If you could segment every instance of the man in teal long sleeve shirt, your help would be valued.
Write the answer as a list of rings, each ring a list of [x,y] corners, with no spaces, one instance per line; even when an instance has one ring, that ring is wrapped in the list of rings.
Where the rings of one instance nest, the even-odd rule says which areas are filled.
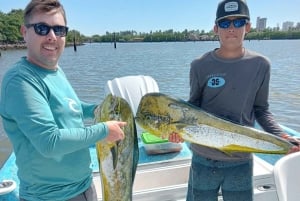
[[[58,60],[64,49],[67,30],[65,12],[62,5],[56,0],[37,1],[33,0],[26,7],[24,17],[25,25],[21,26],[21,31],[28,48],[27,56],[22,59],[11,67],[4,77],[1,85],[0,110],[4,128],[13,145],[18,169],[18,176],[20,180],[20,198],[27,201],[44,200],[75,200],[83,194],[86,200],[97,200],[95,191],[92,184],[92,171],[89,166],[91,161],[88,147],[98,141],[105,139],[111,141],[123,139],[124,135],[121,127],[125,126],[126,122],[109,121],[86,127],[82,121],[86,118],[93,118],[96,105],[81,102],[58,64]]]

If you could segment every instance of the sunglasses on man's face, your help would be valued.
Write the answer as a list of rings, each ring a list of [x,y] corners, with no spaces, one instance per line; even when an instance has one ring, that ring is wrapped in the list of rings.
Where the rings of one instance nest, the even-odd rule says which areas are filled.
[[[227,19],[221,20],[217,22],[217,25],[221,28],[226,29],[230,27],[231,23],[233,23],[233,26],[236,28],[240,28],[244,26],[244,25],[248,23],[248,20],[244,18],[239,18],[237,19],[231,20]]]
[[[44,36],[48,35],[48,34],[50,31],[52,29],[55,35],[61,37],[63,37],[67,35],[68,31],[68,27],[64,26],[57,25],[53,26],[50,26],[44,23],[36,23],[34,24],[27,24],[25,25],[27,28],[34,27],[35,32],[37,35]]]

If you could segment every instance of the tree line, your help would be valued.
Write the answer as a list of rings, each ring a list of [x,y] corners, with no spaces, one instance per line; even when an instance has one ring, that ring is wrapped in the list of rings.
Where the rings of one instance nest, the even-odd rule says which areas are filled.
[[[218,39],[212,30],[206,33],[204,30],[192,30],[174,31],[173,29],[163,30],[165,31],[160,30],[147,33],[137,32],[133,30],[122,31],[118,32],[107,32],[103,35],[96,34],[92,36],[86,36],[82,34],[77,30],[70,30],[66,38],[67,44],[73,44],[74,42],[77,44],[99,42],[151,42],[194,41],[209,41]],[[0,11],[0,45],[15,44],[20,44],[24,43],[23,39],[20,33],[20,27],[23,22],[23,9],[13,9],[7,14]],[[300,39],[300,30],[295,28],[287,31],[281,31],[276,28],[268,28],[258,33],[255,29],[251,29],[250,33],[247,34],[245,38],[247,40],[268,40],[291,39]]]

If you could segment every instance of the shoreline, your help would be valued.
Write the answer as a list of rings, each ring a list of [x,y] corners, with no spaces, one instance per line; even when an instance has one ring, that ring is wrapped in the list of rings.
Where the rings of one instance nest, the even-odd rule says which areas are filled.
[[[27,49],[27,47],[25,43],[18,43],[14,44],[0,44],[0,57],[1,55],[1,51],[12,50],[23,49]],[[75,44],[71,43],[66,43],[65,47],[73,46]],[[84,45],[83,43],[79,43],[81,44],[76,44],[77,46]]]
[[[8,50],[21,49],[25,49],[27,48],[26,44],[18,43],[16,44],[1,44],[0,46],[0,50],[4,50],[2,51]]]

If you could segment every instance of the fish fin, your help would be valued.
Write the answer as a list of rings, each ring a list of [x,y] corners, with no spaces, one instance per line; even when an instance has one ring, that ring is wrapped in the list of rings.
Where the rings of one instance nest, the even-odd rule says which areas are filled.
[[[222,151],[225,152],[250,152],[248,153],[253,152],[260,152],[258,151],[260,150],[256,149],[250,147],[242,146],[234,144],[229,144],[231,145],[228,145],[222,148]]]
[[[133,159],[132,180],[132,185],[133,183],[135,178],[136,170],[138,165],[139,155],[139,151],[138,140],[137,133],[136,124],[134,120],[133,119],[134,129],[134,145],[133,150],[134,148],[133,155]]]
[[[216,148],[218,149],[216,150],[218,150],[227,155],[228,156],[232,157],[232,152],[230,151],[228,151]]]
[[[176,126],[177,130],[181,130],[185,128],[186,126],[187,128],[187,124],[180,123],[176,123]]]
[[[119,141],[117,141],[115,145],[110,148],[110,151],[112,155],[113,168],[116,169],[117,164],[118,160],[118,149]]]

